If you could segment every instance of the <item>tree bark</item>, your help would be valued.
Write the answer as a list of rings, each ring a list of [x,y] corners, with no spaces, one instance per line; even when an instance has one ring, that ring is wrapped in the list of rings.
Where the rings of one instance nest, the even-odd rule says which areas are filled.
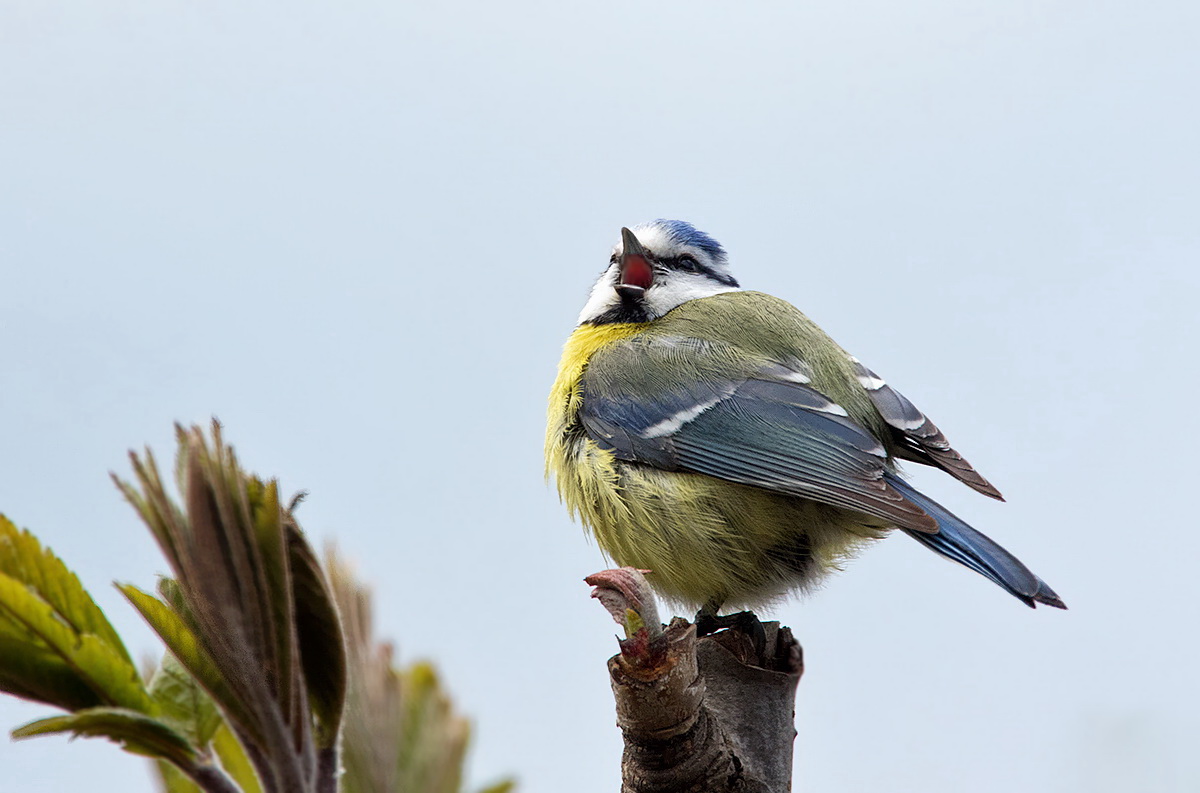
[[[622,793],[784,793],[791,790],[795,694],[803,670],[802,651],[789,629],[776,622],[760,623],[750,614],[737,625],[697,640],[695,625],[676,617],[665,631],[629,630],[630,620],[624,620],[629,638],[621,642],[622,652],[610,659],[608,666],[625,747],[622,760]],[[616,617],[625,611],[642,615],[646,594],[622,601],[613,609],[611,589],[595,593]],[[610,583],[599,574],[587,579],[601,590]],[[647,615],[659,627],[652,610]]]

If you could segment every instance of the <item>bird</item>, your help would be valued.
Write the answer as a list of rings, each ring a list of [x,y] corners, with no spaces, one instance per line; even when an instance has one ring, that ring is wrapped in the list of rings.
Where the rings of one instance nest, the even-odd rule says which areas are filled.
[[[898,529],[933,551],[982,575],[1030,607],[1040,604],[1065,609],[1063,600],[1015,556],[904,480],[898,461],[936,467],[981,494],[1003,501],[1002,494],[950,445],[941,430],[898,391],[836,343],[808,317],[784,299],[740,288],[721,244],[685,221],[660,219],[621,230],[621,239],[592,289],[564,348],[549,399],[545,448],[546,472],[569,511],[589,529],[603,552],[619,564],[648,571],[647,580],[661,597],[711,618],[730,605],[757,609],[812,590],[868,545]]]

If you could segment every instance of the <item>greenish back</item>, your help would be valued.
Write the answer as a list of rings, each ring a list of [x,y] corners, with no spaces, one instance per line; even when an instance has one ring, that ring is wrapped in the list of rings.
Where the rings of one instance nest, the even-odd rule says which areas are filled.
[[[812,387],[847,410],[848,416],[892,447],[891,432],[856,377],[849,354],[811,320],[788,302],[764,293],[743,291],[725,293],[685,303],[644,328],[644,336],[653,338],[675,337],[692,338],[713,343],[710,355],[703,356],[701,376],[736,376],[749,374],[762,365],[772,363],[799,368],[810,377]],[[727,345],[735,349],[722,350]]]

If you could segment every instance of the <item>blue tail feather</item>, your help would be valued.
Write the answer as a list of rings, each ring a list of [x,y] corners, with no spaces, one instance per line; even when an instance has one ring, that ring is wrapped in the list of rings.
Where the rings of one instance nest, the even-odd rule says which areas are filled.
[[[898,477],[888,474],[886,478],[889,484],[935,519],[939,526],[939,532],[931,534],[905,530],[907,534],[932,550],[977,572],[991,580],[1032,608],[1039,603],[1066,610],[1066,605],[1049,586],[1004,548],[966,523]]]

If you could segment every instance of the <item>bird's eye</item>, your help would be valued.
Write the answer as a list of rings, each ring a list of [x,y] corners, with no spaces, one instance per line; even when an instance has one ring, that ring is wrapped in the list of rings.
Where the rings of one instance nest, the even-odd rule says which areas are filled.
[[[688,272],[695,272],[699,270],[699,265],[696,259],[692,256],[688,254],[684,254],[678,257],[678,263],[679,269]]]

